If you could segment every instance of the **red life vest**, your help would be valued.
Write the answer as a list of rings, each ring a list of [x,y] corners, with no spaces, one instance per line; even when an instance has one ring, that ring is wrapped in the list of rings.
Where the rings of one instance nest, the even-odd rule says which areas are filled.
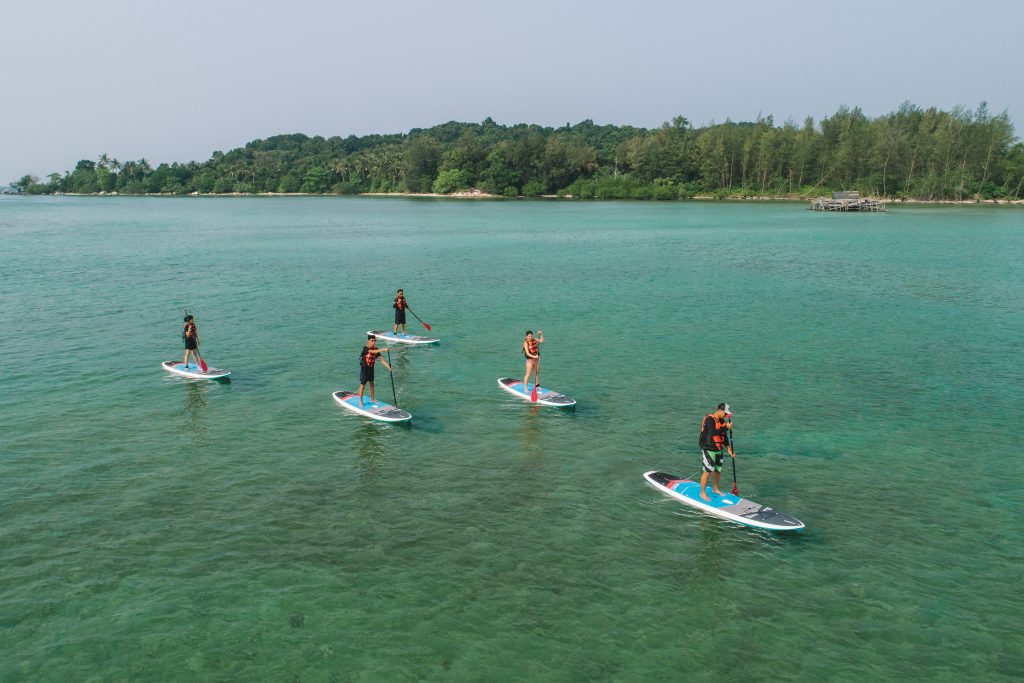
[[[405,297],[395,297],[395,306],[399,311],[404,310],[406,303]]]
[[[531,356],[539,356],[539,347],[538,343],[536,339],[531,339],[526,341],[526,345],[528,349],[528,353],[524,349],[524,354],[528,359],[532,359]]]
[[[186,323],[184,330],[184,336],[189,338],[196,337],[196,327],[194,323],[190,321],[189,323]]]
[[[715,447],[714,450],[722,450],[725,446],[725,442],[724,427],[726,422],[719,420],[713,413],[705,416],[701,424],[701,446],[704,447],[705,440],[704,437],[704,425],[707,418],[710,417],[714,420],[715,433],[711,435],[711,440]]]
[[[364,365],[367,367],[373,367],[377,358],[377,354],[372,353],[368,346],[367,348],[367,352],[364,357]]]

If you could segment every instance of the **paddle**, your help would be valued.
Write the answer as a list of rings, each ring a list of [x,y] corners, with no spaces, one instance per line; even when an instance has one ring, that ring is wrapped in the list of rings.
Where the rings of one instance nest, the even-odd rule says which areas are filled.
[[[531,395],[531,402],[537,402],[538,400],[539,372],[535,376],[535,383],[532,390]]]
[[[391,381],[393,392],[394,405],[397,409],[398,405],[393,376],[393,372],[391,368],[391,364],[390,349],[386,350],[388,356],[389,374]]]
[[[736,473],[735,457],[733,454],[732,461],[732,465],[734,477],[734,481],[733,486],[731,492],[734,495],[739,495]],[[732,429],[730,427],[729,432],[729,443],[734,455],[735,449],[733,439]]]
[[[427,323],[422,320],[406,305],[406,309],[425,327],[427,331],[431,331],[431,326]]]

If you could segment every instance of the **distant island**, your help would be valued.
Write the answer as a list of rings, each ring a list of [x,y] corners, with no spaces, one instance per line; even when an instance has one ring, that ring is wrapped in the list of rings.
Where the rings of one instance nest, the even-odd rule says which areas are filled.
[[[557,128],[529,124],[499,125],[489,118],[480,123],[451,122],[406,133],[324,138],[301,134],[279,135],[224,153],[216,150],[208,161],[153,165],[145,159],[122,162],[103,153],[96,161],[80,160],[72,171],[50,174],[45,182],[29,174],[11,184],[11,191],[32,194],[76,193],[81,194],[423,194],[477,196],[673,200],[700,196],[719,198],[801,198],[822,196],[836,190],[855,190],[866,196],[917,201],[1020,200],[1024,179],[1024,150],[1006,113],[992,115],[984,102],[974,112],[960,107],[945,111],[905,103],[896,111],[870,120],[859,108],[841,107],[835,114],[816,123],[812,118],[777,125],[770,115],[752,122],[726,122],[697,127],[681,115],[655,129],[597,124],[590,120]]]

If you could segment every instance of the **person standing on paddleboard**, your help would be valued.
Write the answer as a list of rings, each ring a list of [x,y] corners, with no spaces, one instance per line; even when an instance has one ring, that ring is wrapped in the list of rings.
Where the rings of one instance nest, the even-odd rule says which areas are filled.
[[[186,314],[184,318],[183,337],[185,344],[184,365],[186,369],[188,368],[190,355],[194,356],[197,366],[202,366],[202,359],[198,351],[199,341],[199,336],[193,315]]]
[[[358,392],[360,408],[363,404],[364,385],[369,384],[371,402],[375,402],[374,383],[374,365],[378,358],[388,368],[389,372],[393,369],[381,355],[388,349],[380,349],[376,348],[376,337],[372,335],[368,335],[366,344],[362,349],[360,356],[360,382]]]
[[[532,331],[527,330],[525,336],[522,346],[522,350],[526,359],[526,373],[523,382],[523,391],[528,393],[528,382],[532,373],[535,377],[535,385],[539,385],[539,364],[540,360],[539,351],[539,344],[544,342],[543,332],[539,328],[537,338],[534,338]]]
[[[715,412],[708,414],[704,419],[701,426],[700,443],[703,470],[700,483],[700,496],[703,500],[711,502],[706,490],[709,473],[712,477],[713,494],[722,495],[719,485],[724,451],[734,458],[736,457],[729,439],[729,433],[732,427],[730,406],[726,403],[720,403]]]
[[[393,304],[395,311],[395,320],[393,330],[394,334],[398,334],[398,328],[400,324],[402,328],[402,334],[406,334],[406,312],[408,305],[403,289],[398,289]]]

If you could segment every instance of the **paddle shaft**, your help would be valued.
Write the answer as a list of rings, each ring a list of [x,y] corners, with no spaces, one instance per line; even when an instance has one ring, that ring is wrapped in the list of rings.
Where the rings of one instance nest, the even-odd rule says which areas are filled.
[[[391,383],[393,391],[394,404],[396,408],[398,407],[397,398],[393,376],[393,372],[391,368],[391,364],[390,349],[387,350],[389,370],[389,375],[391,379]]]
[[[423,321],[406,305],[406,309],[425,327],[427,331],[431,331],[431,326]]]
[[[730,427],[729,432],[729,446],[732,450],[733,455],[731,459],[732,460],[732,464],[734,479],[734,484],[732,490],[732,495],[738,495],[738,485],[736,472],[735,455],[735,447],[734,447],[732,430]]]

